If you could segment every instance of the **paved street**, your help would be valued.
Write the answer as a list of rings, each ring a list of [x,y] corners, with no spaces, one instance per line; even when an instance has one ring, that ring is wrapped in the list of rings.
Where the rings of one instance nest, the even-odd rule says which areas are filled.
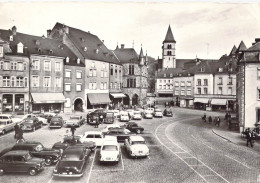
[[[135,121],[146,129],[142,135],[145,139],[150,149],[150,156],[143,159],[133,159],[129,158],[122,143],[121,148],[122,155],[119,164],[100,164],[98,160],[99,152],[99,148],[93,153],[87,163],[85,172],[83,177],[75,179],[67,178],[56,178],[52,177],[52,173],[54,166],[47,167],[37,175],[33,177],[23,174],[6,174],[0,177],[0,182],[10,182],[14,183],[33,182],[100,182],[194,182],[223,182],[246,183],[257,182],[257,178],[260,173],[260,158],[259,151],[245,146],[245,144],[235,144],[219,137],[212,131],[213,125],[202,122],[201,117],[204,111],[199,111],[177,108],[173,108],[174,116],[172,117],[155,118],[150,120]],[[62,139],[68,128],[49,130],[48,127],[44,127],[31,133],[25,133],[24,137],[29,140],[41,141],[45,147],[50,147],[56,142]],[[12,132],[0,137],[1,150],[9,146],[15,142],[13,138],[14,132]],[[76,134],[82,134],[86,131],[90,130],[100,130],[107,125],[100,125],[99,129],[93,127],[88,125],[85,125],[76,130]],[[217,113],[212,113],[212,115],[222,115]],[[122,124],[122,122],[116,122]]]

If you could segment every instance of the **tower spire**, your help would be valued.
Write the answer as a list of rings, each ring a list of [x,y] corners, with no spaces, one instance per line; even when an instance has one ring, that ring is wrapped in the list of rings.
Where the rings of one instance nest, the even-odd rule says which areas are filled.
[[[169,25],[165,39],[163,42],[163,43],[168,42],[172,42],[176,43],[176,42],[173,35],[171,28],[171,26]]]

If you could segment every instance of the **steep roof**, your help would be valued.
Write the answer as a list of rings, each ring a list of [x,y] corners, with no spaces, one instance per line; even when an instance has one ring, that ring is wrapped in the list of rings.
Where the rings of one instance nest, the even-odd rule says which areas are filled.
[[[170,25],[169,25],[165,39],[163,42],[163,43],[168,42],[172,42],[176,43],[175,39],[174,39],[172,31]]]
[[[136,51],[132,48],[119,48],[115,50],[114,51],[114,52],[119,60],[120,60],[121,63],[127,63],[129,62],[134,63],[138,63],[139,65],[139,57]]]
[[[236,51],[236,53],[238,53],[246,50],[247,49],[243,41],[241,41]]]
[[[50,39],[43,36],[42,37],[20,33],[17,32],[14,36],[11,30],[4,30],[0,29],[0,38],[3,40],[8,42],[11,50],[12,51],[8,54],[25,55],[33,54],[42,55],[53,56],[62,57],[64,58],[69,57],[70,61],[69,65],[73,65],[76,64],[79,66],[85,66],[82,62],[79,64],[76,63],[77,58],[75,54],[64,44],[60,41],[55,39]],[[23,53],[17,53],[17,44],[22,42],[23,46]],[[13,41],[10,41],[10,36],[13,36]]]
[[[229,55],[234,55],[236,53],[237,49],[235,45],[234,45]]]
[[[184,71],[183,70],[182,68],[169,68],[161,71],[157,74],[157,78],[173,78],[171,77],[175,76],[180,73]]]
[[[66,33],[69,38],[74,44],[83,56],[84,58],[89,59],[114,63],[119,63],[119,61],[109,49],[105,46],[104,42],[100,40],[97,36],[92,34],[88,32],[83,31],[79,29],[74,28],[57,22],[52,31],[57,30],[66,29],[69,31]]]
[[[246,52],[251,51],[256,51],[260,52],[260,42],[258,42],[256,43],[247,49]]]

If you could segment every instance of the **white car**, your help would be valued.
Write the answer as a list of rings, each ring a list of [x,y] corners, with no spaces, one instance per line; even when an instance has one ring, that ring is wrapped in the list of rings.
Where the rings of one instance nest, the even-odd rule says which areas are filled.
[[[85,133],[80,139],[81,142],[95,142],[96,146],[100,146],[98,147],[102,146],[103,143],[105,138],[102,132],[96,131],[87,131],[89,132],[85,132]]]
[[[115,128],[120,128],[120,125],[116,124],[109,124],[111,125],[107,125],[102,131],[104,133],[108,132],[110,129]]]
[[[153,114],[155,110],[154,108],[148,108],[144,110],[146,111],[144,112],[149,112]]]
[[[151,111],[144,111],[144,118],[147,119],[152,119],[153,117],[153,115]]]
[[[134,111],[133,119],[136,120],[141,120],[142,118],[141,111]]]
[[[120,147],[119,143],[115,140],[105,140],[102,145],[100,151],[100,161],[103,162],[119,162],[120,156]]]
[[[131,109],[127,109],[126,112],[128,112],[130,114],[131,118],[133,117],[134,113],[135,110]]]
[[[128,112],[121,112],[120,119],[121,122],[126,122],[130,121],[130,118]]]
[[[48,124],[47,119],[46,119],[42,117],[40,117],[34,114],[27,114],[23,116],[22,119],[23,120],[29,118],[38,118],[39,121],[43,123],[43,125],[47,125]]]
[[[154,117],[161,117],[162,119],[163,115],[162,110],[160,109],[155,109],[154,113]]]
[[[5,134],[6,132],[11,131],[13,130],[16,123],[14,121],[13,123],[12,116],[13,115],[5,114],[1,114],[0,117],[0,132],[1,134]]]
[[[117,119],[118,118],[120,117],[120,111],[118,110],[113,110],[114,115]]]
[[[144,138],[141,136],[130,136],[126,139],[125,140],[125,146],[128,153],[131,157],[144,157],[149,156],[149,149],[146,144]]]

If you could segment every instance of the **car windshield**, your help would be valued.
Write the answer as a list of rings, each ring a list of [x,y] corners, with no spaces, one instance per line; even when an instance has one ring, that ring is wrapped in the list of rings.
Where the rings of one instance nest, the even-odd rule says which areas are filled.
[[[155,112],[161,112],[161,110],[159,109],[155,109]]]
[[[62,158],[62,160],[67,161],[79,161],[80,160],[80,156],[75,154],[65,154]]]
[[[132,141],[132,145],[143,144],[145,144],[145,141]]]
[[[107,112],[106,117],[113,117],[113,113],[108,113]]]
[[[118,149],[116,145],[104,145],[102,149],[104,151],[118,151]]]
[[[32,159],[32,157],[30,153],[29,153],[25,155],[25,159],[27,160]]]
[[[134,112],[135,115],[139,115],[142,114],[138,111],[139,112]]]
[[[51,121],[53,122],[57,122],[61,119],[57,118],[52,118]]]
[[[30,120],[26,119],[25,122],[28,123],[33,123],[33,120]]]

